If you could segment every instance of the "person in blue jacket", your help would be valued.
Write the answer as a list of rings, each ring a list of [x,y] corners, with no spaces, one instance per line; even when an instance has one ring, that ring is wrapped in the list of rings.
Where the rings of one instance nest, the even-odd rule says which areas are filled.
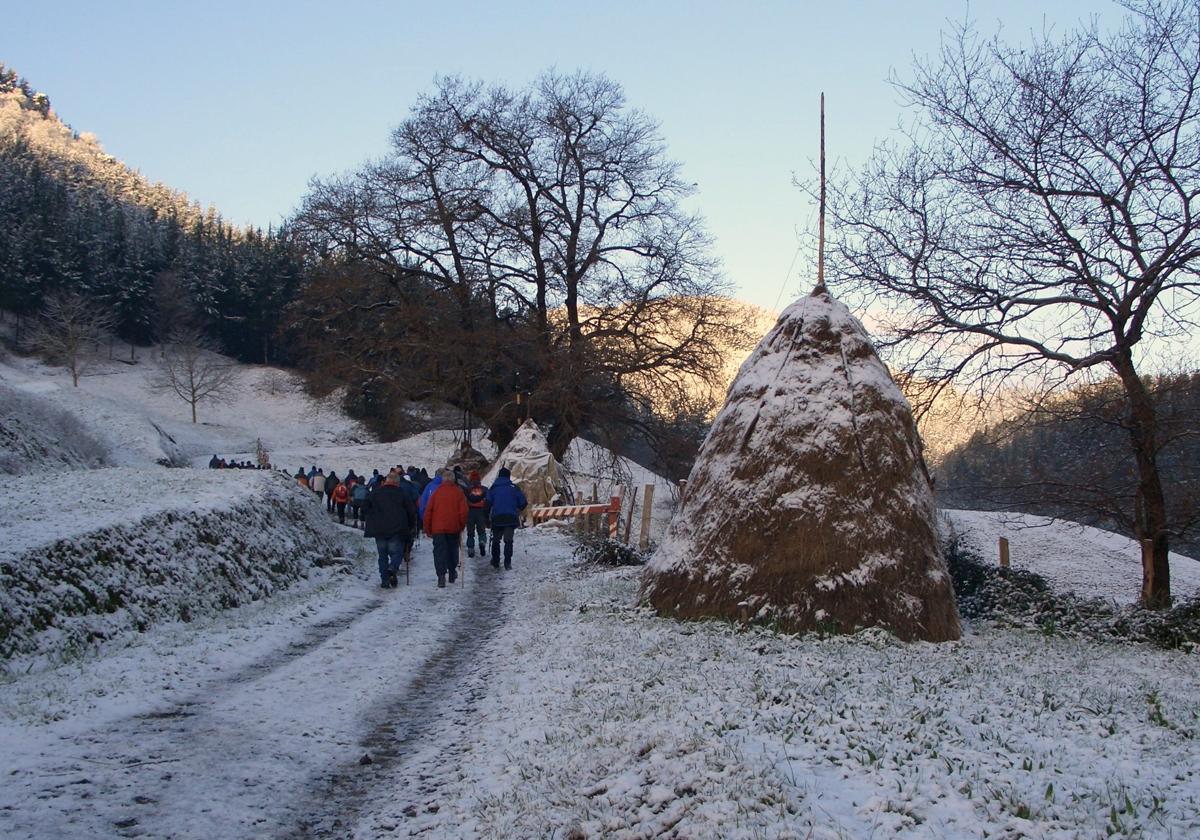
[[[423,520],[425,509],[429,499],[433,492],[443,481],[439,470],[437,475],[425,485],[421,491],[418,508],[419,517]]]
[[[487,504],[492,532],[491,539],[491,564],[495,569],[500,567],[500,546],[503,539],[504,557],[504,569],[512,569],[513,539],[519,520],[520,513],[527,505],[526,498],[518,486],[511,481],[511,472],[503,467],[499,470],[498,477],[487,492]]]

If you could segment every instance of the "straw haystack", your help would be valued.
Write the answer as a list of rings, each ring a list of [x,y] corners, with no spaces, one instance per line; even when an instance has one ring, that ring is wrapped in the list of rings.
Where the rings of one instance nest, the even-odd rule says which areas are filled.
[[[530,506],[550,504],[560,500],[565,494],[566,485],[563,468],[552,455],[546,437],[532,420],[527,420],[516,432],[512,440],[499,455],[483,479],[483,484],[490,486],[496,478],[501,467],[507,467],[510,471],[512,481],[519,486],[525,495]]]
[[[775,624],[786,631],[828,630],[847,633],[864,626],[882,626],[903,639],[952,640],[961,635],[951,582],[939,549],[932,492],[910,408],[876,354],[863,327],[842,304],[821,288],[790,306],[743,365],[699,454],[688,481],[686,494],[644,576],[641,596],[662,614],[684,618],[719,617]]]
[[[478,471],[482,474],[487,470],[489,463],[486,457],[482,453],[475,449],[464,438],[444,466],[449,469],[460,468],[464,474],[468,475],[473,471]]]

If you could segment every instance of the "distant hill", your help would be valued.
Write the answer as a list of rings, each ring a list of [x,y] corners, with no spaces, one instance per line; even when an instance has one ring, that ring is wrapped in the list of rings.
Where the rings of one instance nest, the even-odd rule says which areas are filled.
[[[12,71],[0,64],[0,307],[22,318],[38,314],[47,296],[60,291],[81,292],[114,314],[119,337],[141,345],[160,339],[182,316],[200,325],[229,353],[245,360],[277,360],[276,335],[284,307],[292,300],[303,268],[299,253],[283,236],[228,225],[213,208],[202,209],[184,193],[152,181],[105,151],[94,135],[76,132],[51,108],[50,99]],[[164,301],[174,318],[163,317]]]

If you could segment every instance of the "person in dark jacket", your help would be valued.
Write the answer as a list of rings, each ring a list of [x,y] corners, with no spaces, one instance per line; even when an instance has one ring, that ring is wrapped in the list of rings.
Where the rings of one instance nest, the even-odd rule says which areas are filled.
[[[350,493],[350,503],[352,514],[354,527],[359,527],[361,521],[365,524],[365,515],[363,512],[363,505],[369,497],[371,489],[367,484],[360,480],[354,483]]]
[[[491,564],[495,569],[500,567],[500,544],[503,539],[505,569],[512,569],[513,540],[521,512],[527,505],[527,500],[520,488],[512,483],[510,470],[502,467],[499,471],[498,476],[487,492],[486,499],[492,532]]]
[[[324,492],[326,497],[327,511],[331,513],[334,511],[334,507],[333,494],[338,485],[341,483],[335,471],[331,470],[331,472],[326,476],[326,480],[324,486]]]
[[[479,553],[483,557],[486,553],[487,503],[487,488],[481,484],[479,472],[474,470],[469,473],[469,483],[465,493],[468,505],[468,514],[466,542],[468,557],[475,557],[475,539],[478,534]]]
[[[416,525],[416,521],[405,493],[398,486],[399,477],[390,475],[382,484],[373,491],[364,503],[365,517],[364,536],[375,538],[378,555],[379,570],[382,588],[396,587],[398,583],[398,569],[403,558],[405,546]]]
[[[458,555],[460,535],[467,522],[468,510],[465,496],[453,479],[452,470],[442,470],[438,475],[442,480],[429,497],[424,509],[423,522],[425,532],[430,535],[433,542],[434,557],[439,589],[445,587],[447,580],[452,584],[457,578]]]
[[[220,460],[215,453],[210,460],[209,465],[208,465],[210,469],[218,469],[220,466]]]
[[[367,484],[367,488],[370,490],[374,490],[376,486],[383,481],[383,476],[379,473],[378,469],[373,469],[371,477]]]
[[[410,534],[405,549],[406,560],[411,558],[412,548],[416,538],[421,529],[421,519],[417,509],[420,496],[420,492],[416,485],[401,472],[397,471],[395,473],[400,488],[405,494],[410,507],[410,512],[417,525]]]

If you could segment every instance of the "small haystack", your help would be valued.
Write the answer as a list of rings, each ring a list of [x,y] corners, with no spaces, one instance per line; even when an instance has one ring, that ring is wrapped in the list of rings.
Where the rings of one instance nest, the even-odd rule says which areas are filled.
[[[460,467],[464,474],[468,475],[473,471],[477,471],[482,474],[487,471],[489,463],[486,457],[482,453],[475,449],[464,438],[444,466],[449,469]]]
[[[550,452],[547,439],[532,420],[527,420],[516,432],[512,440],[499,455],[483,479],[483,484],[490,486],[496,478],[501,467],[507,467],[510,471],[512,481],[519,486],[525,495],[530,506],[551,504],[565,496],[566,485],[563,468]]]
[[[864,626],[882,626],[905,640],[956,640],[961,633],[949,575],[939,549],[932,492],[910,408],[877,355],[863,327],[842,304],[821,289],[791,305],[743,365],[691,471],[686,494],[644,576],[641,596],[662,614],[686,618],[719,617],[775,624],[786,631],[828,630],[847,633]]]

